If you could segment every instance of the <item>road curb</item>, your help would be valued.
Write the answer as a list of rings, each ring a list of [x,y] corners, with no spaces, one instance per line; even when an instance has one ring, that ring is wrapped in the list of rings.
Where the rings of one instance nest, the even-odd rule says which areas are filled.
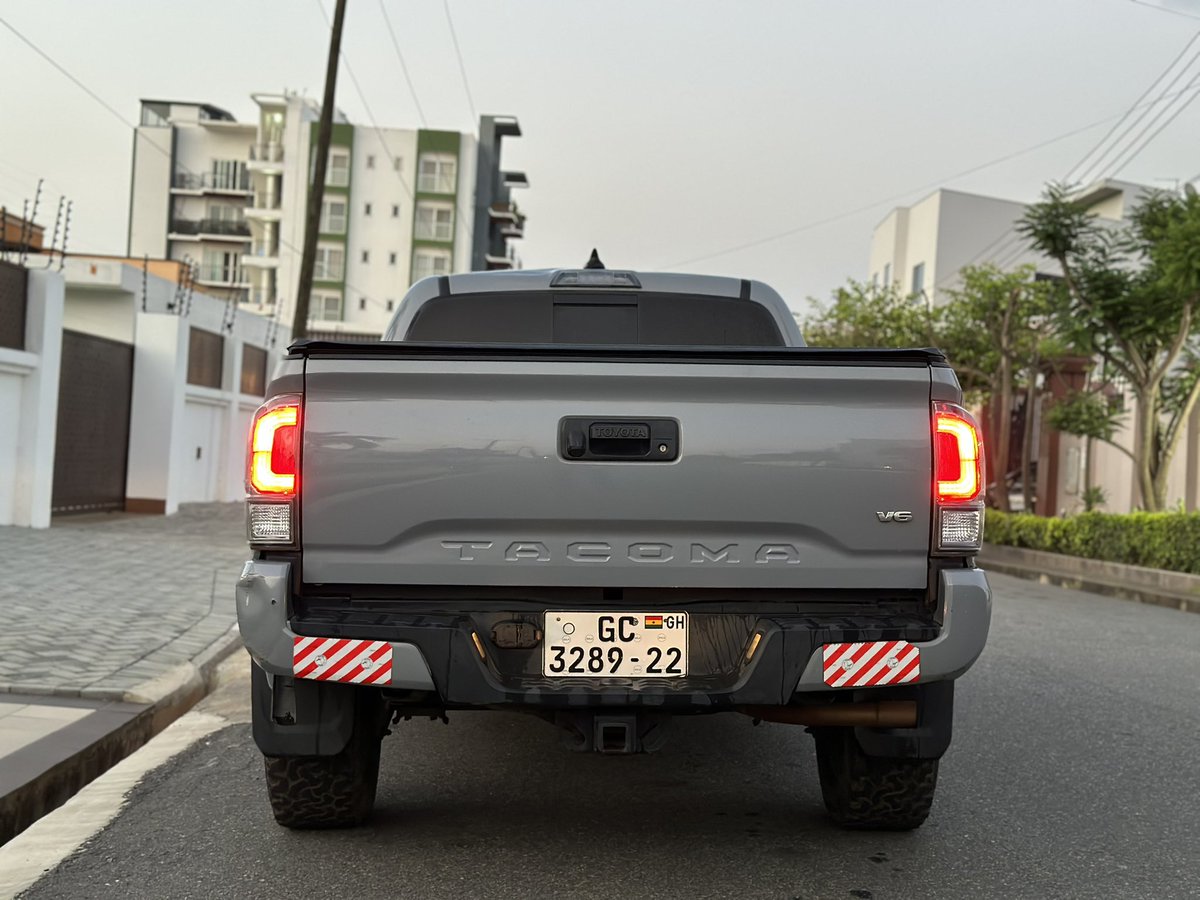
[[[1200,586],[1200,576],[1189,575],[1001,545],[986,545],[978,558],[981,566],[987,570],[1053,585],[1100,594],[1111,597],[1193,613],[1200,613],[1200,594],[1194,593]]]
[[[191,660],[176,666],[162,675],[142,683],[128,691],[104,691],[104,696],[76,692],[68,696],[141,704],[147,707],[123,724],[0,799],[0,846],[39,818],[64,803],[79,790],[142,746],[190,709],[212,690],[218,665],[242,645],[238,626],[234,625]],[[11,690],[31,694],[50,695],[48,691],[33,691],[17,684]]]

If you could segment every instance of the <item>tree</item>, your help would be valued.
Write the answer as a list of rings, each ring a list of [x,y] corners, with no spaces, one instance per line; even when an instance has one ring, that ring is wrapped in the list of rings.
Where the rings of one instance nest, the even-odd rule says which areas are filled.
[[[812,299],[817,314],[806,321],[803,328],[805,340],[809,345],[841,348],[858,347],[892,348],[934,346],[936,342],[933,316],[923,298],[902,295],[894,286],[882,288],[850,280],[846,286],[835,289],[832,301],[826,306]]]
[[[1133,461],[1144,508],[1161,511],[1166,505],[1167,473],[1188,419],[1200,395],[1200,367],[1197,360],[1197,315],[1200,302],[1200,197],[1190,188],[1180,195],[1153,193],[1130,215],[1128,223],[1105,228],[1059,183],[1047,187],[1042,200],[1031,206],[1017,227],[1033,247],[1058,262],[1065,285],[1057,318],[1060,335],[1097,356],[1109,371],[1123,379],[1136,399]],[[1094,421],[1096,410],[1081,410]],[[1103,428],[1093,436],[1103,439]]]
[[[1000,510],[1008,510],[1008,475],[1010,467],[1011,417],[1016,392],[1023,387],[1026,393],[1027,426],[1025,451],[1022,455],[1022,479],[1026,510],[1033,504],[1030,466],[1032,423],[1027,420],[1036,394],[1036,381],[1041,362],[1052,350],[1050,314],[1054,307],[1055,282],[1036,280],[1033,266],[1025,266],[1008,273],[990,265],[964,268],[961,273],[962,287],[949,292],[950,302],[939,310],[937,335],[967,394],[989,404],[991,421],[984,424],[992,443],[988,466],[994,477],[990,501]]]
[[[990,265],[962,270],[963,287],[950,293],[950,303],[931,310],[923,298],[903,295],[893,287],[881,288],[852,281],[836,291],[829,306],[818,305],[818,314],[806,323],[805,336],[811,345],[843,347],[885,347],[940,346],[959,375],[965,392],[974,402],[990,403],[992,422],[986,423],[987,433],[993,437],[989,469],[999,475],[989,497],[992,504],[1007,511],[1011,412],[1016,391],[1024,385],[1030,410],[1040,360],[1047,352],[1052,283],[1036,281],[1031,266],[1008,274]],[[1030,449],[1027,445],[1022,470],[1027,509],[1032,505],[1032,481],[1029,470]]]

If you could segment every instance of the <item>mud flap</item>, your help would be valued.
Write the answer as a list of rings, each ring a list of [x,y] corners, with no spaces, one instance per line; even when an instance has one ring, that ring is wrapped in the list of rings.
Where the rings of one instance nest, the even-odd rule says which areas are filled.
[[[270,675],[252,662],[252,731],[255,742],[265,756],[285,757],[306,756],[332,756],[341,752],[349,742],[354,729],[356,695],[364,689],[355,686]]]
[[[918,705],[918,725],[912,728],[883,729],[854,727],[855,737],[864,753],[872,757],[912,759],[939,759],[947,750],[951,742],[952,730],[954,681],[942,681],[906,688],[889,689],[886,696],[890,700],[916,700]],[[879,690],[866,690],[854,699],[880,699]]]

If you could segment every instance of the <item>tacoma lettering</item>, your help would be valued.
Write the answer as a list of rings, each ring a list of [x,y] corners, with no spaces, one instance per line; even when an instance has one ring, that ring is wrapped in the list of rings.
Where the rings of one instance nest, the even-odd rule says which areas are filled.
[[[688,553],[678,560],[675,545],[663,542],[635,542],[627,545],[624,559],[638,564],[657,564],[686,561],[695,564],[740,565],[743,561],[739,543],[726,543],[714,549],[703,543],[693,542],[687,545]],[[563,556],[570,563],[588,564],[611,563],[615,559],[612,544],[600,541],[580,541],[567,544],[564,551],[552,550],[549,544],[538,541],[515,541],[508,544],[502,557],[507,562],[548,562]],[[803,560],[798,546],[785,543],[771,543],[759,545],[752,555],[754,563],[796,565]],[[456,559],[463,561],[477,561],[482,551],[492,550],[496,543],[491,541],[446,541],[441,542],[442,547],[453,552]]]

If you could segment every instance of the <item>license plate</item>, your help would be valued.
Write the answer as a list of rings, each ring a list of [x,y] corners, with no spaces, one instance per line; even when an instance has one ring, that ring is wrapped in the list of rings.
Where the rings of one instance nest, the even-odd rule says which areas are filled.
[[[620,678],[681,677],[687,674],[687,613],[603,612],[549,611],[545,613],[542,669],[545,676],[560,677]]]

